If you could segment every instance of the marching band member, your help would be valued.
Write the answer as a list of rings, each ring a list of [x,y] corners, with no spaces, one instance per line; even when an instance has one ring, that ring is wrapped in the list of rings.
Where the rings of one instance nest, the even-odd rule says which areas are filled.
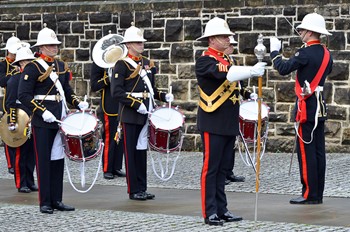
[[[282,60],[282,56],[278,53],[281,48],[281,41],[274,37],[270,39],[270,55],[273,63],[273,67],[282,75],[286,75],[297,70],[296,76],[295,91],[297,96],[295,109],[296,115],[295,114],[297,141],[296,141],[300,175],[302,186],[302,196],[290,200],[290,204],[321,204],[323,200],[326,164],[325,145],[324,124],[327,116],[325,103],[323,93],[323,88],[327,75],[331,74],[333,61],[329,51],[326,46],[321,44],[320,39],[321,34],[328,35],[332,35],[326,29],[325,21],[323,17],[316,13],[312,13],[305,16],[297,29],[304,46],[297,51],[293,57],[286,61]]]
[[[92,91],[96,92],[99,91],[101,92],[101,97],[100,101],[99,114],[101,121],[103,124],[103,130],[102,135],[104,144],[103,157],[103,170],[105,179],[114,179],[114,175],[121,177],[126,177],[125,173],[121,170],[122,168],[123,154],[123,147],[122,142],[118,143],[114,140],[115,135],[117,131],[118,123],[118,110],[119,104],[116,99],[111,96],[110,83],[108,75],[107,69],[99,67],[94,61],[92,64],[90,82]]]
[[[37,41],[34,46],[39,48],[39,57],[28,64],[23,71],[19,85],[19,99],[21,103],[30,109],[33,113],[31,124],[32,124],[34,144],[34,150],[36,158],[39,194],[40,212],[45,213],[52,214],[54,209],[62,211],[73,211],[75,208],[62,203],[64,163],[64,152],[58,125],[57,121],[66,115],[67,111],[67,102],[74,106],[75,108],[83,110],[88,108],[88,103],[79,101],[69,84],[72,75],[67,64],[60,60],[55,58],[58,53],[58,45],[62,43],[57,39],[55,32],[51,29],[44,27],[38,34]]]
[[[229,168],[230,158],[236,137],[239,133],[239,124],[232,119],[239,117],[239,88],[236,81],[256,76],[260,76],[264,74],[264,69],[265,63],[258,63],[254,66],[239,66],[230,64],[230,59],[224,52],[230,45],[230,41],[229,36],[234,34],[230,30],[227,22],[221,18],[215,17],[208,22],[205,28],[204,35],[196,40],[208,40],[208,48],[196,62],[195,68],[200,94],[200,98],[197,116],[197,126],[201,135],[203,147],[203,164],[201,176],[201,189],[202,213],[205,223],[211,225],[223,225],[224,222],[240,221],[243,218],[235,215],[227,209],[227,201],[225,191],[225,178]],[[230,76],[227,74],[230,69]]]
[[[17,49],[20,42],[19,38],[18,38],[13,35],[13,36],[8,39],[5,47],[0,50],[7,50],[7,55],[4,59],[0,61],[0,86],[4,88],[4,94],[3,99],[2,108],[6,113],[5,101],[6,103],[6,88],[7,82],[10,78],[13,72],[16,71],[16,67],[11,65],[11,63],[15,61]],[[11,147],[5,144],[5,154],[7,162],[8,170],[9,174],[14,174],[14,167],[13,169],[16,151],[16,148]]]
[[[168,94],[158,91],[154,85],[156,69],[152,61],[141,55],[144,50],[144,41],[142,30],[134,26],[130,26],[125,32],[124,39],[121,43],[126,45],[128,49],[128,53],[127,57],[117,62],[111,79],[111,86],[112,96],[118,99],[119,103],[119,114],[118,118],[122,126],[121,136],[123,136],[124,144],[124,149],[126,169],[126,176],[128,189],[129,199],[136,200],[141,200],[154,199],[155,195],[147,192],[147,151],[148,113],[155,107],[154,102],[154,98],[161,101],[168,102],[173,101],[173,95],[169,93]]]
[[[23,45],[17,51],[16,55],[16,59],[11,65],[20,67],[20,71],[13,74],[11,78],[7,81],[6,96],[6,109],[8,113],[8,117],[7,121],[9,126],[9,130],[13,131],[17,130],[16,125],[19,119],[18,120],[19,115],[17,115],[17,109],[21,109],[26,112],[28,116],[32,114],[31,113],[28,108],[22,105],[18,100],[18,86],[21,74],[21,73],[26,65],[35,58],[33,52],[29,49],[30,45],[27,43],[22,43]],[[18,190],[18,192],[27,193],[34,191],[38,191],[38,187],[35,185],[33,171],[34,173],[35,161],[33,146],[33,142],[32,138],[28,138],[26,142],[21,146],[16,148],[14,167],[14,174],[16,187]]]

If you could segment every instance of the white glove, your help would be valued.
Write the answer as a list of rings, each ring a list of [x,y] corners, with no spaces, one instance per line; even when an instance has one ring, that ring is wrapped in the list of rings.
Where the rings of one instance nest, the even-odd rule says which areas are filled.
[[[80,110],[84,110],[88,109],[89,105],[88,102],[83,101],[79,103],[78,106],[80,109]]]
[[[250,99],[255,100],[257,100],[258,96],[259,95],[255,93],[251,93],[250,95]]]
[[[254,77],[263,76],[265,71],[265,66],[268,64],[265,62],[259,62],[256,64],[252,67],[251,66],[250,73],[251,77]]]
[[[49,111],[47,110],[46,109],[42,115],[43,120],[46,122],[51,123],[55,121],[56,119],[56,117]]]
[[[141,114],[147,114],[148,112],[146,107],[142,102],[137,111],[137,112]]]
[[[174,95],[170,93],[167,93],[165,97],[166,101],[168,102],[172,102],[174,99]]]
[[[281,47],[281,40],[277,39],[276,37],[272,37],[271,39],[270,37],[270,52],[276,51],[280,51]]]

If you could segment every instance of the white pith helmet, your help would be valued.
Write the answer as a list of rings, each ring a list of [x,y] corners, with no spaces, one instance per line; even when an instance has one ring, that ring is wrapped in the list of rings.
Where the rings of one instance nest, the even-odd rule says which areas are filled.
[[[6,43],[6,46],[0,50],[7,50],[9,53],[16,54],[16,53],[18,46],[19,42],[20,44],[20,39],[15,36],[14,35],[14,34],[11,35],[13,36],[9,38]]]
[[[227,23],[225,20],[218,17],[214,17],[213,19],[209,20],[207,24],[206,25],[204,33],[205,34],[198,38],[197,37],[197,41],[199,41],[212,36],[221,35],[227,35],[229,36],[235,34],[231,32]]]
[[[30,44],[28,43],[21,43],[21,47],[17,50],[15,62],[11,63],[11,65],[15,65],[19,66],[19,61],[27,60],[31,60],[35,59],[35,57],[33,53],[30,48]]]
[[[235,40],[233,35],[231,36],[229,36],[230,42],[230,44],[234,44],[235,45],[239,43]]]
[[[34,47],[44,45],[57,45],[61,44],[60,40],[59,42],[56,35],[54,31],[53,30],[46,27],[46,22],[44,25],[44,28],[39,32],[37,37],[37,41],[35,45],[32,46]]]
[[[124,38],[122,42],[120,43],[137,42],[143,42],[147,41],[143,36],[143,31],[140,29],[134,26],[134,23],[131,23],[131,26],[127,29],[126,30],[124,34]]]
[[[296,29],[303,29],[315,32],[326,35],[333,35],[326,30],[326,24],[324,18],[320,15],[316,13],[309,13],[311,14],[307,14],[303,19],[301,24],[296,27]]]

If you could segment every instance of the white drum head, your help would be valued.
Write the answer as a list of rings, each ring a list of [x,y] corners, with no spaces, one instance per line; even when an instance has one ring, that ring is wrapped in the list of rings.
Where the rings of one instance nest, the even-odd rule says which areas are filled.
[[[81,113],[83,112],[75,112],[77,113],[70,114],[64,119],[62,125],[61,123],[61,128],[66,134],[73,135],[83,135],[95,130],[95,129],[97,125],[97,120],[95,116],[87,112]]]
[[[240,110],[239,114],[241,118],[245,120],[256,121],[258,120],[258,102],[256,101],[247,101],[240,104]],[[268,106],[264,103],[262,103],[261,106],[261,118],[267,118],[268,116],[269,110]]]
[[[178,128],[182,126],[184,121],[182,113],[172,108],[165,107],[163,108],[159,108],[154,111],[149,118],[150,118],[151,123],[157,128],[159,128],[165,130],[172,130]]]

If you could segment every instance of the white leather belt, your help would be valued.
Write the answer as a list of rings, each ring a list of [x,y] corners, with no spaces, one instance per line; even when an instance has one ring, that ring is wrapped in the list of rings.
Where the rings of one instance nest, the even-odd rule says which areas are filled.
[[[146,92],[131,92],[133,93],[128,92],[126,93],[134,97],[138,98],[142,98],[146,99],[144,98],[148,98],[150,97],[150,93]]]
[[[58,101],[58,102],[63,100],[62,96],[60,95],[35,95],[34,98],[36,100],[43,100],[54,101]]]
[[[16,102],[17,104],[21,104],[21,103],[17,98]]]

